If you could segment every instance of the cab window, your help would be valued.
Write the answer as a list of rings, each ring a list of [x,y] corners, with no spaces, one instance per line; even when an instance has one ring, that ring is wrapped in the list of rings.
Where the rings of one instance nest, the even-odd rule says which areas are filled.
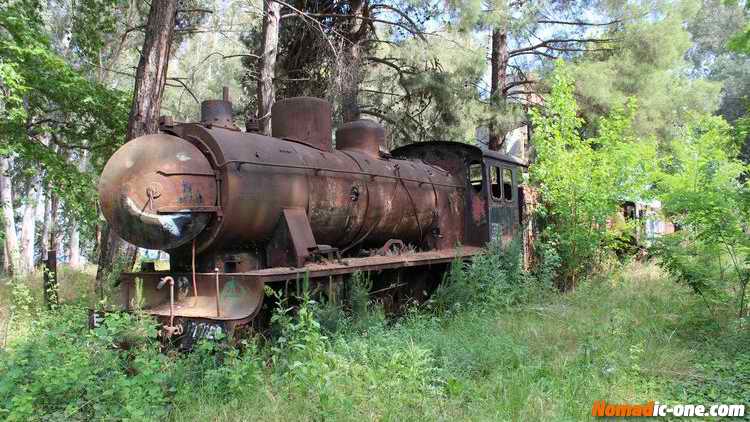
[[[481,192],[482,188],[482,183],[483,179],[482,174],[482,164],[478,162],[473,162],[469,164],[468,173],[469,180],[472,187],[476,192]]]
[[[503,181],[500,168],[495,166],[490,166],[491,188],[491,192],[493,199],[497,200],[501,200],[503,196],[502,186]]]
[[[503,168],[502,171],[503,194],[503,198],[507,201],[513,201],[513,177],[512,170],[508,168]]]

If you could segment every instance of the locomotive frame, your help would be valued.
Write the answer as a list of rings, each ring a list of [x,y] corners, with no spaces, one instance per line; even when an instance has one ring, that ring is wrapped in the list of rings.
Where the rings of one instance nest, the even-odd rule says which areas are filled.
[[[306,278],[311,288],[334,300],[343,294],[348,279],[356,272],[379,274],[370,294],[406,294],[419,297],[437,283],[436,277],[456,259],[469,260],[494,238],[507,245],[520,230],[521,202],[519,184],[525,163],[510,156],[461,143],[440,141],[416,143],[387,152],[383,151],[384,129],[374,122],[361,120],[346,124],[336,131],[336,147],[331,140],[330,106],[322,100],[304,97],[277,102],[273,110],[273,138],[238,130],[232,122],[232,105],[226,98],[203,102],[201,123],[177,123],[163,117],[160,134],[121,149],[105,169],[100,186],[104,215],[116,231],[136,239],[148,237],[153,244],[166,245],[170,255],[170,271],[149,269],[121,274],[115,303],[122,309],[140,308],[164,321],[165,336],[195,335],[203,326],[229,332],[254,320],[264,307],[266,286],[287,289],[290,284]],[[180,244],[163,229],[155,238],[144,226],[155,222],[190,233],[193,242]],[[180,160],[165,166],[162,157],[142,157],[146,140],[175,156]],[[259,199],[257,186],[247,186],[247,180],[255,180],[277,195]],[[162,182],[148,182],[154,164]],[[171,194],[166,184],[181,187],[180,197]],[[173,203],[158,202],[172,196],[178,199]],[[344,220],[347,227],[335,227]]]

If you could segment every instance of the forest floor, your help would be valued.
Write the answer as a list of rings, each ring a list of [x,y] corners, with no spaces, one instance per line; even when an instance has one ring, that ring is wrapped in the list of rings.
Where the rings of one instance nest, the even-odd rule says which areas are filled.
[[[598,280],[589,281],[567,294],[550,294],[496,311],[457,308],[443,315],[417,310],[396,321],[386,321],[374,311],[368,318],[327,332],[309,319],[288,325],[286,344],[259,347],[249,344],[241,354],[231,354],[209,370],[198,364],[217,352],[198,351],[185,358],[170,357],[161,367],[169,376],[169,399],[158,403],[165,416],[173,420],[575,420],[589,419],[594,399],[617,403],[642,403],[653,400],[663,403],[750,403],[750,357],[748,328],[724,309],[708,309],[700,299],[670,281],[655,266],[635,263]],[[101,409],[90,408],[87,418],[119,415],[115,402],[102,402]],[[51,398],[33,396],[37,416],[56,410]],[[0,381],[0,416],[11,411],[11,394]],[[16,381],[16,387],[26,392],[33,390],[29,381]],[[4,351],[10,356],[28,339]],[[0,294],[4,294],[7,314],[8,290],[0,288]],[[71,416],[66,409],[57,415]]]

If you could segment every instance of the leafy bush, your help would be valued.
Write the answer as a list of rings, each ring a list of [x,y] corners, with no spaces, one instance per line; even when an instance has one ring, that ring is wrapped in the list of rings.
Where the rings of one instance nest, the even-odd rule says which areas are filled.
[[[673,280],[688,287],[695,293],[701,296],[709,307],[726,302],[728,298],[727,289],[733,284],[732,280],[736,277],[722,265],[721,251],[715,248],[690,238],[689,234],[685,232],[679,232],[663,237],[656,242],[652,249],[652,253],[659,263],[671,276]]]
[[[695,115],[680,129],[680,137],[672,143],[673,157],[659,176],[658,190],[666,213],[681,229],[682,233],[678,233],[663,242],[657,249],[661,262],[677,281],[687,284],[698,294],[708,294],[716,299],[730,288],[734,291],[737,312],[740,318],[746,314],[746,289],[750,276],[750,266],[747,259],[750,254],[750,238],[747,234],[747,222],[750,217],[750,206],[745,178],[748,168],[739,158],[740,147],[731,135],[731,128],[721,117]]]
[[[274,322],[278,335],[266,341],[249,340],[232,349],[221,342],[200,342],[190,354],[163,352],[153,338],[154,322],[136,315],[112,314],[98,330],[86,329],[84,308],[67,305],[32,315],[27,329],[0,352],[0,419],[6,420],[245,420],[248,414],[263,420],[481,420],[548,419],[579,420],[589,412],[580,405],[590,397],[609,397],[625,401],[647,397],[685,401],[682,394],[701,402],[743,397],[747,383],[740,371],[746,367],[746,328],[737,327],[736,352],[729,353],[713,326],[705,326],[706,310],[690,295],[675,294],[675,288],[658,268],[637,262],[628,265],[623,272],[598,283],[586,282],[566,295],[548,295],[540,274],[553,274],[559,258],[545,250],[544,269],[533,275],[523,274],[512,251],[495,248],[465,267],[457,264],[451,281],[476,294],[443,301],[444,314],[413,310],[387,323],[364,315],[369,324],[344,322],[332,333],[315,321],[322,305],[305,297],[279,300]],[[699,360],[693,376],[683,378],[692,350],[706,348],[706,338],[716,343]]]
[[[151,321],[125,314],[108,316],[101,328],[90,332],[86,327],[87,315],[84,309],[73,306],[63,306],[56,311],[44,314],[33,323],[27,336],[17,341],[7,350],[0,351],[0,415],[9,420],[58,419],[147,418],[165,414],[167,379],[163,370],[165,359],[151,339],[156,334]]]
[[[521,248],[520,242],[517,238],[507,247],[502,247],[497,243],[490,244],[485,252],[474,257],[471,263],[465,264],[460,261],[454,261],[445,280],[437,289],[430,300],[431,306],[439,312],[456,311],[464,307],[473,307],[489,310],[498,310],[525,301],[532,295],[541,293],[551,280],[557,267],[557,259],[551,251],[542,261],[537,273],[543,278],[542,283],[531,274],[525,272],[522,267]]]
[[[596,137],[586,138],[581,135],[583,121],[578,116],[578,108],[574,95],[574,83],[566,66],[562,61],[558,61],[553,77],[551,94],[545,98],[545,108],[531,111],[533,127],[533,143],[537,156],[530,168],[531,181],[539,187],[542,202],[537,212],[544,228],[541,237],[542,241],[555,249],[561,259],[559,287],[563,289],[571,288],[591,271],[602,256],[608,237],[608,219],[617,211],[618,205],[622,200],[642,198],[650,184],[651,175],[655,169],[656,148],[654,142],[637,138],[631,126],[636,107],[632,101],[599,121],[599,132]]]

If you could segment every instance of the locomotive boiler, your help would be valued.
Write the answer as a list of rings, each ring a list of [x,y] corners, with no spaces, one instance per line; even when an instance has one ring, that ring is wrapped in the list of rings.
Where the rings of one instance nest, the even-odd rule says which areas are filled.
[[[272,136],[263,136],[251,128],[243,132],[233,124],[232,105],[225,94],[224,100],[203,101],[199,123],[177,123],[163,116],[158,134],[139,137],[123,145],[108,161],[101,176],[99,188],[102,211],[111,228],[125,240],[143,248],[166,250],[170,256],[170,270],[158,271],[147,266],[140,271],[121,274],[118,290],[120,306],[130,309],[136,306],[163,319],[166,335],[193,335],[204,329],[229,331],[252,320],[264,306],[264,286],[287,289],[290,283],[305,278],[314,289],[333,301],[345,291],[348,278],[355,272],[374,273],[372,293],[420,295],[432,286],[435,275],[455,259],[469,259],[493,238],[507,243],[517,231],[519,216],[517,185],[523,163],[510,157],[461,143],[431,142],[412,144],[389,152],[385,150],[386,129],[371,119],[345,123],[333,133],[330,104],[323,100],[305,97],[277,101],[272,110]]]

